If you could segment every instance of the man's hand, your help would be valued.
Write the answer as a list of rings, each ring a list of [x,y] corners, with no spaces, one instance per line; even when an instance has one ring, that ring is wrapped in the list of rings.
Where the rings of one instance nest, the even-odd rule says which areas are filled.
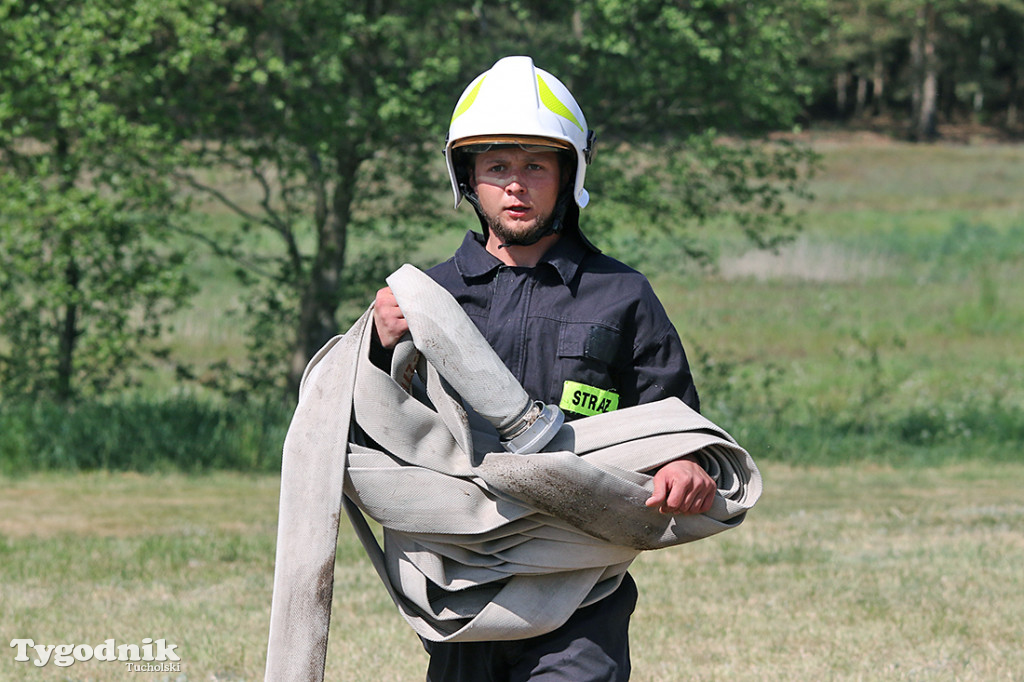
[[[389,286],[378,290],[375,298],[373,310],[374,327],[382,346],[387,349],[394,348],[399,340],[409,329],[408,325],[393,293]]]
[[[717,487],[714,481],[699,464],[687,457],[667,463],[654,474],[654,492],[646,502],[647,507],[659,507],[660,512],[666,514],[698,514],[707,512],[711,507]]]

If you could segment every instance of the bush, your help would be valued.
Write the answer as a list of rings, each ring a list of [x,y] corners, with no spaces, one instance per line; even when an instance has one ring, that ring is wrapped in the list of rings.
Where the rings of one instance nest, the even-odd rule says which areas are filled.
[[[282,445],[290,416],[290,409],[275,403],[251,404],[217,404],[190,398],[171,398],[161,399],[126,398],[110,403],[86,403],[70,406],[47,402],[6,402],[0,405],[0,473],[11,475],[29,471],[106,469],[141,471],[174,470],[188,472],[222,469],[245,471],[277,471],[280,467]]]
[[[899,395],[896,380],[884,371],[874,347],[870,356],[843,391],[830,399],[816,400],[800,388],[800,377],[780,366],[755,362],[713,361],[707,353],[698,350],[692,358],[700,376],[704,414],[724,428],[758,460],[771,460],[800,465],[830,465],[867,461],[896,465],[903,464],[937,465],[945,462],[969,460],[1019,461],[1018,444],[1024,441],[1024,407],[997,394],[986,395],[964,390],[909,404]]]

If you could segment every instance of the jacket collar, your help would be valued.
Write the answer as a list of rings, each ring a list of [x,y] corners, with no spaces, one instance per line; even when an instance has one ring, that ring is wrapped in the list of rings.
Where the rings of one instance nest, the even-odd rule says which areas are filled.
[[[579,266],[588,253],[601,253],[600,249],[593,245],[581,231],[579,225],[579,207],[573,202],[569,206],[563,219],[563,228],[559,239],[538,262],[538,267],[545,266],[552,267],[558,274],[564,284],[568,285],[574,278]],[[466,235],[462,244],[455,254],[455,261],[458,272],[465,279],[484,277],[503,264],[484,248],[487,230],[485,219],[478,213],[482,231],[478,233],[471,230]]]
[[[564,284],[568,285],[575,277],[580,265],[591,250],[574,232],[563,233],[555,243],[541,258],[536,267],[549,267],[557,273]],[[467,280],[485,277],[504,264],[484,248],[485,238],[483,234],[470,230],[467,234],[454,256],[455,265],[460,275]]]

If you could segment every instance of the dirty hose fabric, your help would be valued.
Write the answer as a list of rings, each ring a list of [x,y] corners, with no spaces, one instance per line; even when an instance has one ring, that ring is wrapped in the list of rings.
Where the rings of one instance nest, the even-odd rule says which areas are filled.
[[[761,493],[761,476],[750,456],[725,431],[674,398],[565,423],[541,453],[515,454],[503,451],[494,424],[517,417],[528,397],[449,294],[421,272],[407,264],[388,279],[411,329],[395,350],[389,374],[370,363],[371,311],[367,311],[347,333],[330,341],[308,365],[284,447],[275,574],[266,680],[323,680],[340,512],[344,509],[394,603],[416,633],[427,640],[456,642],[521,639],[549,632],[563,624],[576,609],[602,599],[617,588],[638,552],[699,540],[739,525]],[[653,489],[651,472],[665,463],[693,453],[718,484],[712,509],[703,515],[670,516],[644,506]],[[383,526],[383,547],[377,542],[366,516]]]

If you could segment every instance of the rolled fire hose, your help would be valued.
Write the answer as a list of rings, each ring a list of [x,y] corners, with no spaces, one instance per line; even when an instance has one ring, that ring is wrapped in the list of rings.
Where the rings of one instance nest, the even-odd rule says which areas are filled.
[[[323,680],[340,512],[343,507],[378,574],[401,614],[418,635],[432,641],[476,641],[533,637],[558,628],[576,610],[612,593],[639,552],[694,541],[737,526],[761,494],[761,476],[751,457],[725,431],[674,398],[562,424],[557,409],[532,402],[448,292],[408,264],[387,279],[411,328],[395,350],[390,374],[369,362],[373,311],[367,311],[346,334],[330,341],[308,365],[284,447],[275,574],[266,681]],[[711,509],[703,515],[671,516],[646,507],[654,469],[685,455],[695,455],[719,486]],[[379,545],[365,516],[383,526],[384,547]]]
[[[496,356],[477,328],[447,291],[413,266],[404,266],[387,279],[407,320],[411,319],[410,332],[414,346],[451,386],[460,397],[496,429],[506,450],[518,453],[540,451],[558,431],[564,421],[564,416],[558,407],[532,400],[512,374],[500,361],[495,363]]]

